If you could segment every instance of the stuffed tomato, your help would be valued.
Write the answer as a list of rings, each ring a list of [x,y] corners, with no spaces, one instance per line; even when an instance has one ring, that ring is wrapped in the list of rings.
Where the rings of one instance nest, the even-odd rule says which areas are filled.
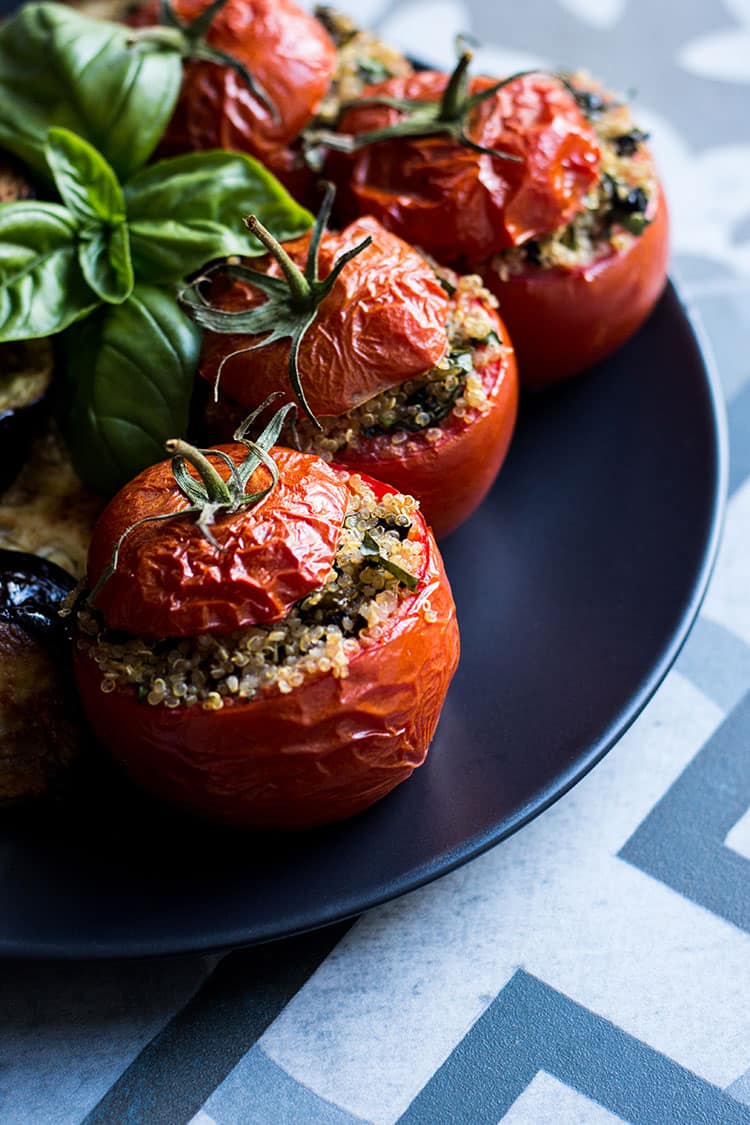
[[[321,23],[291,0],[228,0],[205,28],[205,44],[218,56],[209,61],[197,54],[186,62],[179,100],[160,146],[161,155],[169,156],[196,150],[219,148],[245,152],[258,158],[286,182],[302,174],[301,162],[290,146],[313,116],[332,83],[336,67],[336,46]],[[194,27],[210,7],[209,0],[175,0],[171,14],[187,28]],[[128,22],[141,29],[159,22],[160,3],[150,1],[132,15]]]
[[[371,86],[339,119],[338,132],[320,138],[330,149],[326,170],[339,187],[342,217],[373,214],[387,227],[449,265],[478,272],[496,297],[516,350],[522,383],[540,387],[579,372],[613,351],[638,328],[653,307],[665,283],[668,234],[667,208],[645,136],[633,123],[629,109],[585,75],[520,74],[496,83],[488,78],[467,79],[468,52],[452,76],[429,71]]]
[[[203,455],[180,444],[175,460],[147,469],[113,499],[96,527],[90,550],[88,581],[94,597],[77,615],[75,670],[84,709],[97,736],[137,783],[156,795],[200,815],[243,828],[304,828],[352,816],[387,794],[424,761],[458,657],[459,643],[454,604],[437,548],[415,501],[387,486],[331,466],[311,455],[275,446],[260,464],[245,445],[234,443]],[[185,457],[197,465],[204,484],[185,469]],[[278,483],[269,491],[269,460]],[[232,493],[227,500],[212,474]]]
[[[588,76],[579,73],[566,79],[596,136],[600,151],[599,178],[570,222],[511,249],[501,251],[479,267],[487,286],[497,295],[517,348],[522,379],[527,385],[542,387],[570,376],[602,360],[627,340],[647,318],[665,286],[669,244],[669,224],[666,200],[645,135],[634,123],[630,109]]]
[[[476,276],[463,277],[438,269],[373,219],[361,219],[337,234],[323,233],[326,205],[312,234],[282,248],[264,231],[257,231],[272,252],[256,271],[240,266],[219,270],[208,295],[197,289],[185,304],[197,321],[207,329],[200,371],[216,390],[218,406],[208,411],[212,426],[227,431],[238,417],[272,393],[293,387],[307,414],[287,437],[306,451],[380,478],[418,498],[425,518],[439,538],[454,529],[476,508],[491,486],[507,453],[517,413],[518,383],[513,349],[492,297]]]
[[[369,81],[411,71],[411,67],[401,54],[329,8],[312,15],[291,0],[228,0],[217,10],[206,0],[175,0],[167,6],[167,20],[159,0],[149,0],[129,16],[129,21],[146,40],[150,34],[158,46],[161,29],[147,31],[162,20],[169,36],[179,29],[184,33],[186,61],[180,98],[160,145],[160,155],[169,156],[199,150],[218,148],[250,153],[271,169],[299,199],[310,191],[314,182],[298,140],[305,127],[335,120],[342,100],[357,96]]]

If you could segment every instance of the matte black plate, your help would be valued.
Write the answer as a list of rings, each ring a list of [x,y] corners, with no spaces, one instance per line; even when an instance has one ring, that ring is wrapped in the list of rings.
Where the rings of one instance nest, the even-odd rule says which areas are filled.
[[[546,808],[589,770],[631,723],[664,677],[695,618],[715,554],[725,481],[726,451],[720,395],[681,303],[670,287],[640,335],[597,371],[555,392],[527,398],[510,458],[491,496],[470,523],[443,545],[459,611],[464,651],[427,764],[380,805],[346,824],[290,838],[230,834],[182,819],[141,798],[105,774],[76,808],[13,818],[0,832],[0,953],[22,956],[124,956],[218,949],[277,938],[353,915],[433,879],[497,843]]]

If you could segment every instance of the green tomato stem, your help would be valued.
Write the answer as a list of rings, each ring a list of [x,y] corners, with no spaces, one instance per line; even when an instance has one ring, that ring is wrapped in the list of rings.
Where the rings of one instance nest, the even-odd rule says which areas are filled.
[[[246,227],[266,248],[280,266],[286,278],[292,295],[296,303],[303,306],[309,305],[313,295],[311,286],[304,274],[292,260],[281,244],[263,225],[254,214],[245,219]]]
[[[196,469],[205,487],[209,503],[227,505],[232,504],[232,496],[229,488],[216,469],[198,449],[181,439],[170,439],[165,444],[166,452],[175,457],[182,457]]]
[[[473,57],[471,51],[465,49],[461,54],[443,94],[437,119],[439,122],[454,123],[461,121],[464,117],[467,106],[468,86],[468,70]]]

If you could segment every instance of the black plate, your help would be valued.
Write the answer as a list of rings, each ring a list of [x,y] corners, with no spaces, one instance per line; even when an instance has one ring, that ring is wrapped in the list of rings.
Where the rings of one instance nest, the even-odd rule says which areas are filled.
[[[634,340],[596,372],[553,393],[528,397],[509,461],[491,495],[472,521],[443,545],[462,627],[463,655],[427,765],[381,804],[345,825],[289,838],[220,832],[169,814],[104,776],[77,808],[10,820],[0,835],[0,953],[24,956],[124,956],[218,949],[285,936],[358,913],[445,873],[509,835],[564,793],[596,763],[641,710],[671,665],[697,613],[716,549],[727,462],[720,395],[681,303],[670,287],[647,325]]]

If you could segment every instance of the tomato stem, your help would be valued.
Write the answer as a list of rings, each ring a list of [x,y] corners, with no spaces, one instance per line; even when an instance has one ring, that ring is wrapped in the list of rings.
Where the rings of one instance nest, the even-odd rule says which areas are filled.
[[[312,289],[305,275],[297,266],[280,243],[260,221],[254,214],[244,220],[247,228],[266,248],[278,263],[284,273],[295,301],[301,305],[309,305],[312,294]]]
[[[454,123],[463,120],[467,106],[468,84],[468,70],[473,57],[472,51],[464,50],[461,54],[448,82],[442,97],[437,118],[438,122]]]
[[[227,505],[232,504],[232,496],[229,488],[216,469],[202,452],[195,447],[181,439],[170,439],[165,444],[165,450],[174,457],[180,457],[189,462],[197,471],[205,487],[209,503]]]

